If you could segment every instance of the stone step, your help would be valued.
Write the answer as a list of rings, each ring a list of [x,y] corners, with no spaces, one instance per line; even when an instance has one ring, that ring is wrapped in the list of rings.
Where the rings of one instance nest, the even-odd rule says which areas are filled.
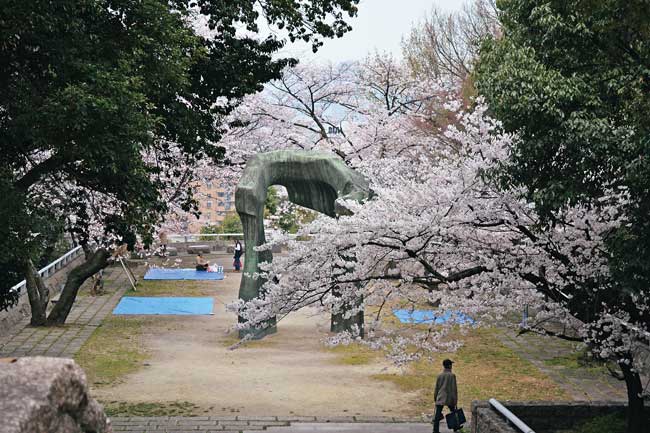
[[[371,433],[432,433],[432,425],[427,423],[291,423],[290,426],[267,427],[265,432],[274,433]],[[441,425],[441,433],[447,433],[451,431]]]

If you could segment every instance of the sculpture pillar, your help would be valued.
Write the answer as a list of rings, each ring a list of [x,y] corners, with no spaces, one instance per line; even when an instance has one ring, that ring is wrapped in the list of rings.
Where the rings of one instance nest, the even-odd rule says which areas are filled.
[[[347,166],[338,158],[332,154],[309,151],[290,151],[286,150],[257,154],[249,160],[236,189],[235,204],[243,225],[245,246],[243,274],[239,294],[240,299],[247,301],[260,296],[264,280],[252,276],[259,271],[259,263],[272,261],[272,251],[255,251],[255,247],[266,243],[263,223],[264,207],[268,186],[279,185],[286,187],[291,202],[334,217],[346,213],[336,200],[340,198],[361,201],[370,197],[371,193],[368,181],[359,173]],[[240,331],[240,337],[251,336],[258,339],[276,331],[275,319],[271,319],[263,329]]]

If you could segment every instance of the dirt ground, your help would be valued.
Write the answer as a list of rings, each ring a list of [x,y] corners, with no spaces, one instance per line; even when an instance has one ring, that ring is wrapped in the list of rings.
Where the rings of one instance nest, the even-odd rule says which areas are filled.
[[[122,383],[112,387],[93,390],[94,395],[104,401],[116,400],[133,403],[187,401],[209,410],[212,414],[271,415],[349,416],[354,415],[414,415],[408,403],[414,396],[399,390],[394,384],[374,379],[371,375],[393,371],[389,363],[382,360],[364,365],[343,365],[337,361],[337,355],[324,349],[321,341],[327,335],[329,317],[317,316],[307,311],[289,317],[279,322],[277,334],[234,350],[228,349],[236,339],[228,331],[235,322],[236,316],[225,311],[225,303],[236,299],[241,274],[227,273],[225,281],[214,282],[215,315],[211,316],[162,316],[143,330],[143,344],[150,357],[139,371],[126,377]],[[224,258],[222,263],[228,270],[228,258]],[[183,296],[180,284],[177,296]]]

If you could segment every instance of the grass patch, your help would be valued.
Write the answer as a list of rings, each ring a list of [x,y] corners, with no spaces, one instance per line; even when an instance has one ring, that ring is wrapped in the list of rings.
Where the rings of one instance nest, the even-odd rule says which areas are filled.
[[[108,416],[141,416],[145,417],[162,416],[194,416],[199,415],[199,411],[200,407],[190,402],[185,401],[165,402],[127,402],[112,401],[103,403],[105,411]]]
[[[248,348],[266,348],[274,346],[277,342],[271,338],[273,336],[267,336],[263,338],[256,340],[250,340],[243,343],[237,347],[237,350],[244,350]],[[223,347],[229,348],[236,344],[240,342],[240,338],[238,337],[237,333],[233,332],[228,334],[225,338],[219,340],[219,344]]]
[[[513,351],[501,343],[498,338],[498,331],[494,329],[476,329],[459,339],[465,344],[458,352],[434,354],[431,359],[424,359],[408,365],[403,372],[396,374],[377,374],[372,377],[393,383],[405,392],[413,392],[415,396],[412,402],[414,413],[431,412],[434,405],[435,378],[442,370],[441,361],[448,357],[454,361],[454,371],[457,375],[459,395],[459,403],[461,407],[469,408],[472,400],[486,400],[493,397],[502,400],[561,400],[569,398],[558,385],[529,362],[521,358]]]
[[[607,371],[605,363],[594,360],[590,357],[587,350],[583,350],[581,351],[576,351],[549,359],[544,360],[545,365],[556,367],[561,367],[572,370],[589,370],[593,372],[600,371],[604,372]]]
[[[348,345],[339,345],[327,349],[328,351],[337,355],[336,362],[343,365],[365,365],[373,362],[383,354],[377,351],[356,343],[352,343]]]
[[[131,289],[127,291],[126,296],[141,297],[181,296],[186,297],[211,296],[215,294],[215,281],[195,281],[153,280],[139,280],[136,292]]]
[[[97,328],[75,356],[75,361],[85,370],[89,383],[96,387],[109,386],[119,382],[125,375],[137,371],[142,365],[143,361],[147,360],[147,355],[140,343],[142,328],[147,320],[142,318],[114,316],[108,316],[101,326]]]
[[[591,419],[579,424],[579,425],[566,432],[568,433],[625,433],[626,429],[626,421],[624,415],[614,414],[602,416]]]

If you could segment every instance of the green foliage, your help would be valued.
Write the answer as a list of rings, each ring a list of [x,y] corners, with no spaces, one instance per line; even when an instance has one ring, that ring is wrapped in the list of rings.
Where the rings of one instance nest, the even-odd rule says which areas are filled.
[[[316,214],[308,209],[300,207],[286,201],[286,198],[281,197],[275,187],[269,186],[265,202],[264,217],[267,219],[274,216],[273,221],[274,226],[287,233],[295,234],[302,224],[310,222],[315,218]]]
[[[650,107],[650,13],[646,0],[589,0],[567,1],[503,0],[498,2],[504,37],[485,41],[475,72],[476,88],[485,97],[493,113],[504,125],[507,130],[520,132],[522,138],[516,145],[502,182],[508,185],[526,186],[538,212],[552,225],[554,211],[568,204],[580,203],[597,207],[606,187],[627,187],[631,195],[631,203],[622,210],[630,217],[631,225],[609,236],[609,248],[613,255],[611,266],[614,281],[619,282],[622,293],[647,289],[650,279],[650,188],[650,123],[646,120]]]
[[[308,209],[291,204],[286,211],[281,212],[276,224],[278,228],[287,233],[295,234],[299,230],[301,226],[310,223],[317,217],[317,213]]]
[[[645,117],[650,105],[647,95],[650,88],[650,29],[647,25],[650,14],[645,0],[624,1],[620,0],[601,1],[583,0],[569,3],[557,0],[542,3],[531,0],[508,0],[499,2],[505,37],[484,44],[476,71],[476,85],[480,93],[485,95],[492,110],[509,130],[521,132],[523,139],[516,150],[511,171],[513,181],[530,186],[533,197],[542,210],[551,210],[570,202],[587,201],[600,194],[607,181],[618,179],[622,166],[630,170],[624,183],[640,193],[632,180],[642,180],[645,185],[649,182],[650,164],[643,158],[650,146],[647,139],[650,127]]]
[[[236,29],[243,26],[255,33],[261,16],[273,27],[286,29],[289,38],[310,41],[316,48],[323,37],[340,36],[349,29],[343,16],[355,16],[357,0],[300,1],[208,0],[5,0],[0,9],[0,138],[3,150],[0,159],[0,181],[2,201],[12,202],[0,212],[0,225],[10,236],[2,238],[10,255],[0,266],[9,268],[8,274],[20,274],[19,266],[33,254],[33,245],[18,245],[37,232],[34,213],[63,222],[67,217],[79,242],[91,242],[97,223],[102,231],[133,245],[138,235],[147,243],[151,242],[153,228],[167,212],[170,200],[175,200],[188,211],[195,206],[190,194],[162,194],[171,180],[190,182],[192,163],[201,158],[222,159],[223,148],[212,145],[220,139],[222,121],[243,96],[261,90],[265,82],[278,77],[284,67],[296,61],[273,56],[285,43],[273,35],[263,39],[237,36]],[[216,34],[210,39],[195,33],[193,28],[197,6]],[[15,296],[0,291],[0,310],[15,302]],[[41,188],[51,194],[34,192]]]
[[[239,215],[235,212],[229,212],[225,217],[223,221],[219,225],[205,226],[201,228],[200,232],[204,234],[211,234],[234,233],[243,233],[243,226],[240,219]]]
[[[272,186],[270,186],[267,191],[267,196],[265,202],[265,217],[268,217],[270,215],[275,215],[278,211],[278,207],[280,203],[280,198],[278,192],[276,188]]]
[[[57,253],[63,248],[59,248],[61,243],[62,227],[60,223],[48,209],[41,209],[37,213],[32,201],[26,201],[9,186],[5,183],[1,189],[4,193],[0,195],[0,248],[3,252],[0,256],[0,311],[8,309],[16,303],[21,293],[9,289],[25,278],[23,272],[26,260],[32,260],[36,268],[42,267],[58,257]],[[4,180],[0,176],[0,183]]]
[[[229,212],[224,219],[219,227],[221,233],[243,233],[243,228],[242,223],[239,216],[236,212]]]

